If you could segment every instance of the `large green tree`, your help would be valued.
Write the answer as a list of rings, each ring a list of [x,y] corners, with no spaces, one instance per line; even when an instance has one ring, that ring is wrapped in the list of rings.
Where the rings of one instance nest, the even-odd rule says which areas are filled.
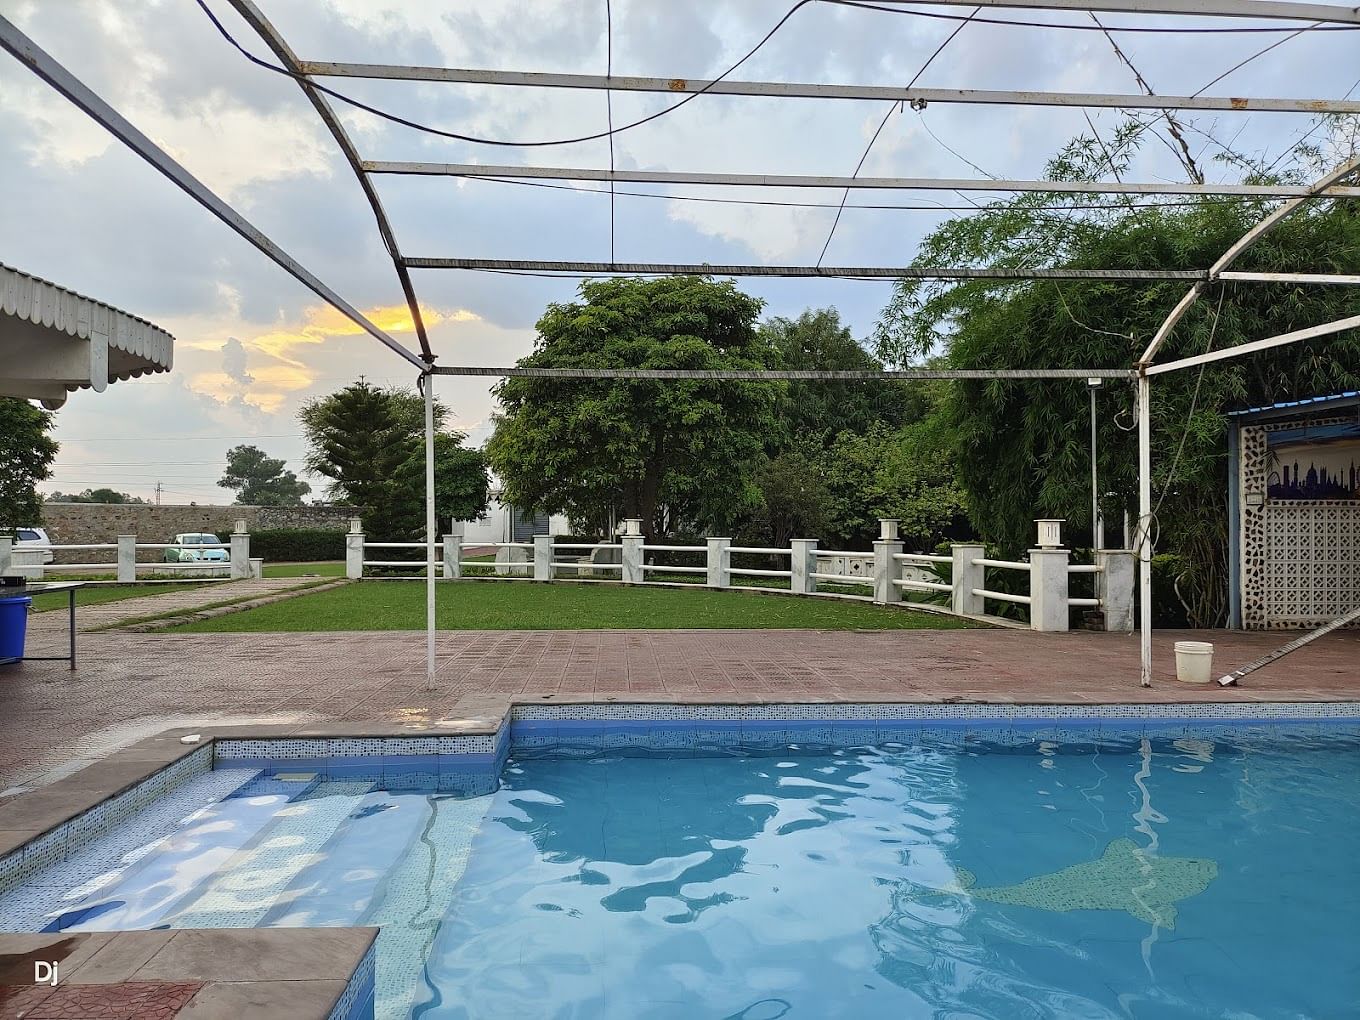
[[[377,540],[418,540],[424,532],[424,417],[422,396],[409,390],[377,388],[362,380],[332,394],[305,403],[298,414],[308,441],[307,470],[330,479],[328,494],[364,508],[365,531]],[[474,520],[487,509],[488,482],[485,460],[481,452],[463,447],[464,435],[444,428],[449,409],[435,403],[435,436],[436,514],[442,519]]]
[[[568,514],[573,520],[600,527],[613,507],[624,517],[639,517],[647,534],[665,533],[677,527],[728,528],[760,502],[751,473],[773,428],[772,412],[777,388],[769,384],[702,380],[632,381],[514,377],[497,387],[503,413],[487,449],[492,467],[504,482],[507,499],[515,505]],[[608,280],[582,283],[578,302],[551,305],[538,322],[536,349],[518,363],[522,366],[589,369],[612,368],[761,369],[772,363],[768,340],[755,329],[762,302],[739,291],[732,282],[689,276],[650,280]]]
[[[0,398],[0,534],[11,533],[17,527],[38,524],[41,518],[42,501],[37,490],[37,484],[51,477],[51,467],[58,450],[58,444],[48,436],[54,420],[53,414],[21,399]]]
[[[1360,333],[1351,332],[1156,378],[1152,387],[1153,483],[1158,549],[1182,563],[1179,582],[1191,623],[1208,626],[1224,621],[1227,583],[1226,410],[1360,386]],[[877,351],[891,363],[911,363],[940,350],[951,365],[970,368],[1131,367],[1166,313],[1185,292],[1186,283],[902,281],[882,318]],[[975,214],[947,222],[927,238],[916,260],[919,265],[1198,269],[1208,266],[1269,210],[1269,204],[1252,200],[1212,198],[1149,206],[1127,200],[1035,194],[988,205]],[[1031,543],[1034,517],[1063,517],[1079,528],[1090,526],[1088,396],[1080,381],[993,381],[957,382],[941,410],[971,517],[985,538],[1012,552]],[[1158,356],[1166,361],[1360,313],[1360,295],[1352,288],[1226,283],[1211,287],[1174,331]],[[1352,272],[1360,260],[1360,211],[1353,202],[1318,202],[1286,219],[1245,254],[1233,268],[1278,271]],[[1103,489],[1118,494],[1105,509],[1109,520],[1136,504],[1136,457],[1131,386],[1115,383],[1099,394],[1099,464]],[[1126,169],[1144,135],[1133,125],[1105,142],[1078,138],[1050,163],[1049,177],[1084,181]],[[1323,150],[1305,150],[1305,158],[1283,171],[1248,173],[1248,179],[1296,182],[1318,175]]]
[[[303,497],[312,490],[307,482],[299,480],[294,472],[287,470],[285,460],[268,457],[262,450],[252,445],[238,445],[227,452],[225,472],[217,485],[237,491],[236,503],[243,505],[264,506],[300,506]]]
[[[809,453],[813,446],[827,447],[843,432],[865,433],[874,423],[884,422],[895,429],[908,418],[920,417],[920,409],[906,386],[899,382],[798,380],[790,382],[781,395],[776,411],[780,429],[774,438],[783,447],[793,447]],[[762,322],[760,332],[771,349],[775,368],[800,370],[881,371],[884,364],[855,340],[849,328],[843,325],[835,308],[807,309],[797,318],[773,317]]]

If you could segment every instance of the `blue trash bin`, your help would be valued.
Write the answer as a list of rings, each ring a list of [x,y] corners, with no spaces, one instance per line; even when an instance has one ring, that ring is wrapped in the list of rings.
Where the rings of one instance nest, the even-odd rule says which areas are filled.
[[[9,663],[18,661],[23,658],[25,645],[27,618],[32,599],[29,595],[0,598],[0,663]]]

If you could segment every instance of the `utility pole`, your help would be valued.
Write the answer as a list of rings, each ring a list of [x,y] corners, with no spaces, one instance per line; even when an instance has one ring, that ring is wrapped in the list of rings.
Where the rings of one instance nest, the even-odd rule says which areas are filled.
[[[155,495],[155,503],[157,506],[161,506],[161,497],[163,489],[162,483],[159,480],[156,484],[154,491]]]

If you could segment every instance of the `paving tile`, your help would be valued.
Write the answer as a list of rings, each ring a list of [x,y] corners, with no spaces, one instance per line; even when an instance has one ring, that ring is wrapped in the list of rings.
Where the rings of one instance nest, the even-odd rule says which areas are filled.
[[[292,980],[216,983],[205,986],[178,1014],[179,1020],[302,1020],[324,1020],[344,992],[346,980]]]
[[[62,983],[79,984],[104,984],[128,981],[167,944],[174,933],[169,930],[120,932],[101,946],[81,964],[62,974]],[[165,980],[184,979],[193,975],[179,973],[166,976]]]
[[[320,929],[202,929],[174,931],[168,942],[134,973],[137,980],[198,980],[207,982],[238,981],[245,977],[262,982],[310,980],[348,980],[377,933],[371,928]]]
[[[115,984],[93,985],[72,985],[60,984],[24,1015],[25,1020],[141,1020],[173,1020],[203,987],[198,983],[126,982]]]

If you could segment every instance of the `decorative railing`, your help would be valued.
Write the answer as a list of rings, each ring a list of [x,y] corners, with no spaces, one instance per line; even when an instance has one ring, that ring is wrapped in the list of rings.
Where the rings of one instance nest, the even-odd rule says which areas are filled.
[[[1099,551],[1093,564],[1069,564],[1070,550],[1044,544],[1030,551],[1028,561],[987,558],[981,544],[954,544],[948,554],[905,551],[895,521],[884,520],[872,551],[820,549],[815,539],[794,539],[788,547],[732,546],[730,538],[708,538],[704,545],[647,544],[638,521],[630,519],[616,542],[559,542],[551,535],[535,535],[532,542],[477,543],[496,552],[495,562],[465,558],[462,533],[446,534],[436,552],[436,573],[446,580],[489,575],[500,578],[545,581],[568,579],[634,584],[698,584],[717,589],[741,587],[798,594],[866,598],[880,604],[937,602],[936,608],[967,617],[997,619],[986,611],[988,601],[1020,607],[1034,630],[1068,630],[1073,608],[1100,610],[1106,630],[1131,630],[1133,613],[1133,554],[1126,551]],[[425,543],[368,543],[355,520],[347,539],[347,576],[371,576],[371,567],[390,575],[402,570],[425,573],[426,557],[403,560],[365,558],[369,549],[427,550]],[[1074,597],[1069,590],[1069,575],[1094,575],[1096,597]],[[1020,585],[987,586],[987,571],[1005,571]],[[788,569],[749,565],[754,556],[777,562],[787,557]],[[1041,522],[1040,536],[1054,535],[1053,521]],[[703,562],[675,563],[688,555]]]
[[[115,543],[57,543],[43,544],[15,543],[11,537],[0,537],[0,574],[20,575],[32,580],[41,580],[49,574],[86,573],[93,571],[112,572],[118,582],[129,583],[147,575],[180,574],[197,580],[238,579],[262,576],[262,559],[250,557],[250,537],[244,521],[239,520],[229,541],[198,544],[137,542],[137,535],[119,535]],[[227,551],[226,559],[204,560],[181,558],[181,553],[199,553],[210,550]],[[82,562],[55,561],[58,553],[107,553],[103,558],[86,557]],[[138,551],[174,551],[174,558],[164,556],[159,560],[140,560]],[[418,548],[424,548],[423,543],[415,543]]]

